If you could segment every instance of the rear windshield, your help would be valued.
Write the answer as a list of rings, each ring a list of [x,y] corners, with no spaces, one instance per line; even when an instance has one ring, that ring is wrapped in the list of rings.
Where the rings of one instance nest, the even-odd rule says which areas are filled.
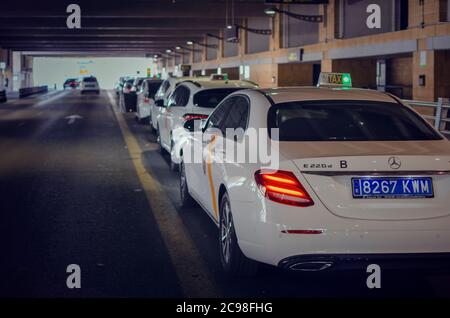
[[[194,97],[193,102],[195,106],[203,107],[208,108],[214,108],[226,97],[230,94],[234,92],[243,89],[241,88],[219,88],[217,89],[209,89],[203,90],[195,94]]]
[[[72,79],[68,79],[64,82],[67,83],[74,82],[78,80],[73,78]]]
[[[148,82],[147,83],[149,96],[154,96],[158,90],[161,85],[162,81],[150,81]]]
[[[437,140],[443,138],[426,124],[425,120],[409,109],[396,103],[391,103],[360,101],[316,101],[312,102],[292,102],[276,104],[270,108],[268,115],[268,128],[279,128],[279,141],[395,141],[418,140]]]
[[[97,79],[94,77],[86,77],[88,78],[83,78],[83,81],[86,82],[97,82]]]
[[[140,78],[136,80],[135,83],[136,86],[141,86],[145,78]]]

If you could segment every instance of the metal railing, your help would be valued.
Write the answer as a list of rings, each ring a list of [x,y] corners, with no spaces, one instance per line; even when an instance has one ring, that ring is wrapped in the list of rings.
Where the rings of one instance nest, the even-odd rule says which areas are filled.
[[[425,119],[432,120],[435,128],[441,132],[446,134],[450,134],[450,103],[448,98],[439,98],[437,102],[428,102],[408,100],[403,101],[414,108],[417,107],[424,107],[433,108],[434,112],[434,115],[421,114]]]

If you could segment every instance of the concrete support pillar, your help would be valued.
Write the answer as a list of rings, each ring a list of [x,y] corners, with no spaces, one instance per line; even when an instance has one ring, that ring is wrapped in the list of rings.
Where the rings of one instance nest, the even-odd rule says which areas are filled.
[[[219,40],[219,45],[218,49],[217,58],[219,59],[223,58],[224,54],[223,51],[224,53],[224,33],[222,28],[219,32],[219,37],[223,39],[221,40]]]
[[[22,59],[21,83],[21,87],[33,87],[33,57],[31,56],[23,56]]]
[[[275,14],[272,19],[271,28],[272,26],[272,35],[270,39],[270,50],[273,51],[277,50],[281,48],[282,48],[282,40],[283,20],[285,16],[286,15],[280,14]]]
[[[21,87],[22,83],[22,57],[21,52],[12,52],[12,68],[13,76],[12,85],[11,89],[14,91],[18,91]]]
[[[327,52],[324,52],[324,57],[321,62],[321,71],[324,72],[332,72],[333,70],[333,61],[326,56],[327,54]]]
[[[202,48],[201,46],[202,52],[202,56],[201,60],[203,64],[207,61],[207,48],[208,47],[204,46]],[[202,41],[201,43],[207,44],[207,37],[208,36],[204,35],[201,41]]]
[[[0,92],[4,90],[5,90],[4,84],[5,82],[5,77],[4,73],[6,68],[6,61],[3,57],[3,52],[4,50],[0,48]]]
[[[2,70],[0,70],[1,77],[2,77],[0,81],[3,88],[5,90],[8,92],[12,90],[12,85],[13,75],[11,62],[12,60],[12,53],[10,50],[6,49],[0,49],[0,62],[2,62],[5,64],[5,68]]]
[[[413,100],[431,101],[435,101],[437,97],[435,94],[435,52],[431,50],[427,50],[426,42],[424,39],[418,41],[418,51],[413,53],[413,64],[412,66],[413,70],[412,74],[413,78],[412,80],[413,90]]]
[[[240,34],[239,36],[240,40],[238,49],[239,51],[239,56],[243,57],[246,53],[247,49],[247,31],[241,28],[239,30]],[[243,19],[242,22],[243,26],[247,27],[247,19]]]
[[[336,15],[335,11],[336,5],[336,0],[330,0],[329,4],[319,5],[319,14],[324,15],[324,21],[320,24],[319,29],[319,42],[323,43],[327,43],[335,38],[335,30],[337,26],[336,21]]]
[[[319,42],[326,43],[335,39],[335,30],[338,26],[336,22],[336,16],[335,9],[338,5],[336,0],[330,0],[327,5],[321,5],[318,12],[324,16],[324,21],[319,27]],[[323,58],[321,62],[321,72],[333,72],[333,60],[329,59],[327,49],[323,53]]]

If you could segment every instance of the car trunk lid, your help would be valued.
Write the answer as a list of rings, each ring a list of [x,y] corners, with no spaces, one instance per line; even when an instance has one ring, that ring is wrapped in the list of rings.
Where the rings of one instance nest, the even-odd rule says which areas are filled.
[[[291,142],[280,142],[280,151],[285,159],[292,160],[304,177],[318,198],[331,213],[342,217],[359,219],[380,220],[404,220],[440,217],[450,214],[450,153],[448,142],[443,140],[435,141],[353,142],[299,142],[294,148]],[[390,180],[402,180],[400,178],[409,178],[413,182],[416,177],[431,178],[434,197],[394,198],[355,198],[352,189],[352,179],[363,178],[375,178],[384,177]],[[412,182],[408,187],[413,187]]]

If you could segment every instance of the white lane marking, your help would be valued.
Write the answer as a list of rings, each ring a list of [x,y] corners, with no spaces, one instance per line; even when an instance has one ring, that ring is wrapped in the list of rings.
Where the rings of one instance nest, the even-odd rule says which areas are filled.
[[[70,125],[74,123],[75,123],[76,120],[84,118],[82,116],[75,114],[74,115],[66,116],[65,119],[69,119],[68,124]]]

